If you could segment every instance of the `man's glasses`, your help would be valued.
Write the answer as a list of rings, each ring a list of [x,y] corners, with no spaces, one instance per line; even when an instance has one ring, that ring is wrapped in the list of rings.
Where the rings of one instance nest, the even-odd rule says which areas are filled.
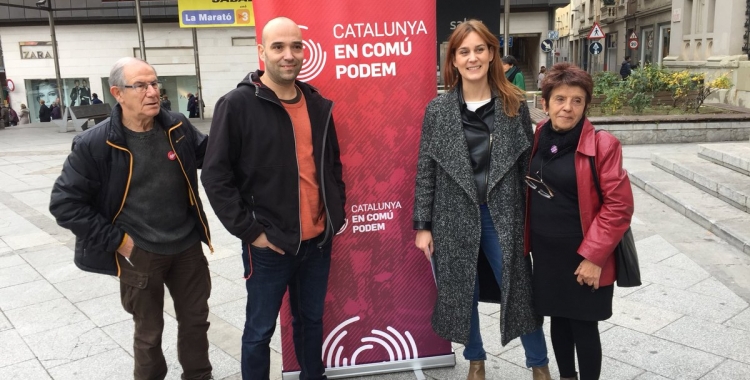
[[[527,175],[525,178],[525,182],[531,189],[535,190],[542,196],[548,199],[550,199],[555,196],[553,192],[541,179],[537,179]]]
[[[141,93],[146,92],[149,87],[153,87],[154,89],[159,90],[161,83],[159,81],[155,81],[148,83],[140,82],[136,82],[131,85],[124,85],[120,87],[127,88],[131,88],[135,90],[136,92]]]

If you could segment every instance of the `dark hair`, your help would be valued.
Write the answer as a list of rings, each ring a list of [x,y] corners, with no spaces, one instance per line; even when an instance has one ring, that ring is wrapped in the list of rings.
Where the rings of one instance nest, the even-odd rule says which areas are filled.
[[[541,85],[542,93],[542,97],[546,103],[549,103],[552,91],[559,86],[564,85],[575,87],[579,87],[586,92],[586,107],[591,102],[593,89],[593,81],[591,75],[574,64],[567,62],[560,62],[552,66],[547,72]]]
[[[630,59],[631,57],[628,55],[626,55],[625,58],[626,61]]]
[[[502,102],[504,112],[511,117],[518,115],[518,112],[521,105],[521,100],[525,94],[517,87],[513,85],[506,79],[501,63],[499,52],[499,41],[481,21],[473,19],[464,22],[458,25],[449,38],[443,73],[444,82],[449,91],[462,84],[461,83],[461,77],[453,65],[457,50],[469,34],[473,32],[478,34],[481,39],[486,43],[490,51],[491,59],[488,70],[488,81],[490,86],[499,96]]]
[[[518,66],[518,62],[516,58],[514,56],[510,55],[505,55],[507,56],[502,57],[502,61],[506,64],[508,64],[514,66]]]
[[[95,99],[99,97],[98,96],[96,93],[92,93],[92,97]]]

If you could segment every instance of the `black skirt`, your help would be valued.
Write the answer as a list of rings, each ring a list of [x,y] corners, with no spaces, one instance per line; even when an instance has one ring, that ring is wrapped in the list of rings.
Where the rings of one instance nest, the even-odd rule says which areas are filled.
[[[580,285],[576,280],[575,271],[584,258],[577,253],[577,249],[582,241],[582,235],[568,236],[545,236],[532,232],[533,281],[534,301],[536,312],[541,315],[567,318],[588,321],[599,321],[609,319],[612,315],[612,302],[614,285],[606,286],[593,291],[593,287],[586,285]]]

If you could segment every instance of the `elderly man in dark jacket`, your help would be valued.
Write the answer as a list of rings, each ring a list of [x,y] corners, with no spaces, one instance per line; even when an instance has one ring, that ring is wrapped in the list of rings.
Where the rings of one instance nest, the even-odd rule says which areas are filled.
[[[134,345],[135,379],[163,379],[168,372],[161,346],[163,322],[164,285],[168,288],[173,299],[178,323],[178,357],[183,370],[182,379],[211,380],[212,367],[209,361],[207,331],[209,327],[207,301],[210,295],[211,279],[200,241],[211,247],[209,230],[198,193],[197,170],[202,164],[208,139],[182,115],[161,109],[159,99],[159,83],[153,66],[137,58],[123,58],[116,63],[109,76],[110,92],[118,102],[108,119],[74,138],[72,149],[52,190],[50,208],[59,225],[72,231],[76,235],[75,264],[84,271],[120,276],[121,301],[125,310],[132,315],[135,323]]]

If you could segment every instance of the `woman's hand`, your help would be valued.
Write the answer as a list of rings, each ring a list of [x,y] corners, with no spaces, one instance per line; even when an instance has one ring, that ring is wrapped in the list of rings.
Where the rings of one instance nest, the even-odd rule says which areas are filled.
[[[579,265],[574,274],[577,275],[577,282],[581,285],[586,284],[593,287],[595,289],[599,289],[599,283],[601,272],[601,267],[600,267],[585,258]]]
[[[419,230],[416,235],[415,244],[417,248],[424,252],[425,256],[429,262],[430,259],[434,250],[432,234],[430,230]]]

